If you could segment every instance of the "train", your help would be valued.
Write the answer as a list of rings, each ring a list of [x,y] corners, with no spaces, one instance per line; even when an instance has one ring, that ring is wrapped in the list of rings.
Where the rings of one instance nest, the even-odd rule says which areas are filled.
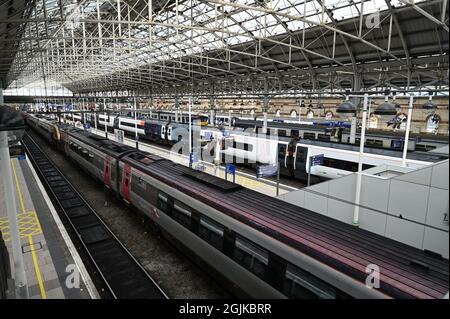
[[[355,145],[287,137],[267,138],[263,136],[245,132],[235,133],[231,132],[230,137],[226,139],[226,146],[221,150],[222,156],[222,162],[234,162],[253,167],[261,165],[279,165],[281,169],[281,175],[301,180],[306,180],[308,173],[317,177],[320,181],[338,178],[358,171],[359,155],[359,146]],[[408,152],[405,162],[403,164],[402,152],[395,150],[365,147],[361,160],[365,169],[385,164],[395,166],[405,166],[415,169],[426,166],[449,158],[447,153],[416,151]],[[323,156],[323,164],[315,166],[310,166],[312,156]]]
[[[347,121],[324,120],[316,119],[312,120],[308,119],[301,121],[290,119],[275,118],[268,118],[267,130],[266,134],[275,134],[281,137],[298,138],[305,140],[314,140],[344,144],[351,144],[351,123]],[[261,134],[263,130],[263,122],[260,117],[250,116],[235,116],[219,114],[214,117],[214,123],[212,123],[210,115],[198,113],[191,114],[192,121],[197,121],[202,127],[213,126],[231,130],[241,129],[252,130],[257,134]],[[366,131],[365,145],[372,148],[389,149],[398,151],[402,151],[404,144],[404,133],[400,131],[392,132],[371,129]],[[444,145],[448,145],[448,137],[444,136],[437,136],[433,134],[426,134],[410,133],[408,144],[408,151],[429,150],[435,149]],[[175,123],[188,125],[189,121],[189,114],[181,111],[177,112],[171,111],[154,111],[140,110],[138,113],[138,120],[151,120],[158,122],[170,123],[171,125],[175,125]],[[114,118],[118,117],[122,118],[129,117],[133,119],[132,109],[121,113],[111,113],[109,116],[108,127],[114,127]],[[359,145],[360,129],[359,127],[356,132],[355,143]],[[72,115],[82,122],[79,113]],[[88,122],[94,123],[94,116],[90,116]],[[70,113],[66,116],[72,116]]]
[[[278,130],[272,135],[257,134],[254,129],[246,130],[238,127],[221,130],[210,126],[191,126],[191,133],[196,136],[200,136],[202,140],[200,147],[204,150],[198,158],[211,161],[211,155],[206,151],[219,151],[221,155],[217,157],[221,163],[233,163],[250,167],[252,169],[262,165],[279,165],[281,176],[306,182],[310,173],[312,183],[343,177],[358,170],[359,154],[359,145],[344,143],[322,139],[312,139],[297,137],[292,137],[291,133],[282,135]],[[187,143],[183,138],[189,130],[189,124],[180,122],[164,121],[140,118],[135,119],[129,116],[102,114],[97,114],[95,119],[91,114],[85,113],[85,121],[96,124],[97,128],[110,130],[119,129],[132,136],[138,135],[139,139],[145,139],[155,143],[172,146],[177,143]],[[405,163],[403,163],[401,150],[370,146],[370,142],[365,148],[362,160],[364,169],[384,164],[399,166],[405,165],[411,168],[420,168],[448,158],[448,154],[433,153],[425,151],[409,151]],[[311,156],[322,155],[324,159],[322,165],[310,166]],[[218,149],[208,144],[221,141],[223,145]],[[389,136],[384,138],[389,142]],[[276,139],[270,138],[276,135]],[[73,116],[77,116],[76,112]],[[161,114],[157,117],[161,118]]]
[[[256,298],[336,299],[345,298],[443,298],[449,289],[448,259],[407,245],[245,188],[241,186],[119,143],[112,141],[78,128],[30,115],[26,115],[27,124],[67,157],[145,218],[155,229],[220,282],[238,296]],[[367,277],[374,264],[382,270],[376,286],[368,284]]]

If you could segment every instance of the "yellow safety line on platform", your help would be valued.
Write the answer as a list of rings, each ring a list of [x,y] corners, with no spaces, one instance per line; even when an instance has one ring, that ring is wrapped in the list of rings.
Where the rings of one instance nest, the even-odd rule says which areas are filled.
[[[46,294],[42,279],[40,270],[36,255],[34,249],[31,249],[32,257],[37,278],[41,294],[42,299],[46,299]],[[17,174],[13,160],[11,158],[11,164],[13,171],[15,179],[17,192],[18,192],[19,200],[21,204],[22,209],[22,213],[25,214],[26,212],[21,189],[18,179]],[[32,236],[34,235],[29,235],[28,238],[29,243],[31,248],[32,248],[33,244],[33,240]],[[38,223],[40,229],[40,224],[37,215],[35,215],[36,219]]]
[[[30,235],[37,235],[42,234],[42,229],[39,221],[37,217],[36,212],[32,211],[29,212],[17,214],[18,224],[19,228],[20,238],[25,238]],[[11,240],[9,230],[9,224],[8,217],[0,217],[0,230],[3,234],[5,243]]]
[[[22,211],[22,213],[25,213],[26,211],[25,207],[21,190],[19,183],[18,178],[15,167],[13,160],[11,158],[11,164],[13,171],[15,179],[17,191],[18,191],[19,200],[21,205]]]
[[[31,252],[32,256],[35,270],[41,294],[42,299],[47,299],[46,292],[44,287],[43,282],[41,275],[40,270],[37,259],[36,254],[34,249],[32,249],[31,248]],[[32,248],[33,244],[33,240],[32,235],[29,235],[28,238],[30,246]]]

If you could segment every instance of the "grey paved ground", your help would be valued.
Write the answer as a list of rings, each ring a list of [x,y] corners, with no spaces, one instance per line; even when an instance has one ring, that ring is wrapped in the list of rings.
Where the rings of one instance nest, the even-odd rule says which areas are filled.
[[[74,264],[73,258],[70,254],[55,222],[32,174],[27,162],[15,159],[12,161],[14,176],[15,198],[16,202],[19,226],[19,231],[21,236],[22,248],[30,298],[37,299],[91,298],[82,282],[80,288],[68,289],[65,284],[67,275],[66,270],[67,265]],[[7,247],[11,256],[11,242],[9,236],[9,224],[7,220],[6,205],[4,194],[4,184],[0,178],[0,227],[4,235]],[[10,259],[12,264],[12,256]]]

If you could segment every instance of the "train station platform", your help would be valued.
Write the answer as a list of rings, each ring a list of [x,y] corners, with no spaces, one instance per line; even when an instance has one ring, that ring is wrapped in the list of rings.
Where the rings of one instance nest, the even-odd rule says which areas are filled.
[[[272,197],[277,197],[276,182],[263,178],[257,179],[256,176],[246,173],[236,169],[235,183]],[[189,165],[189,158],[185,155],[174,153],[167,149],[153,145],[141,140],[139,143],[139,150],[145,151],[170,160],[182,165],[187,166]],[[199,162],[204,172],[218,177],[224,179],[226,178],[225,169],[223,166],[218,166],[207,162],[201,161]],[[280,184],[279,187],[279,195],[287,194],[288,193],[299,189],[288,185]],[[135,140],[125,136],[123,142],[127,145],[134,147],[136,146]],[[104,131],[92,128],[92,133],[105,137],[105,133]],[[114,141],[114,134],[108,132],[108,138]],[[232,176],[227,176],[228,180],[232,181]]]
[[[28,159],[23,160],[11,159],[16,199],[17,215],[29,295],[30,299],[84,299],[97,298],[98,294],[77,252],[35,171]],[[14,269],[8,220],[3,179],[0,178],[0,228],[10,257],[12,277],[14,277]],[[80,274],[78,287],[74,275]]]

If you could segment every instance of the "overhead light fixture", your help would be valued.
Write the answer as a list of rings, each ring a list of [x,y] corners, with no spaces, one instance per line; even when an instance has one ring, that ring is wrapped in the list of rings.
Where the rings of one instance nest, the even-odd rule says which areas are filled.
[[[422,105],[422,109],[427,110],[435,110],[437,109],[437,105],[431,101],[428,101]]]
[[[398,113],[398,109],[397,104],[399,107],[399,104],[390,103],[388,102],[384,102],[375,109],[374,114],[381,116],[393,116],[397,114]]]
[[[336,112],[341,115],[355,115],[357,110],[354,104],[350,101],[346,100],[337,107]]]

